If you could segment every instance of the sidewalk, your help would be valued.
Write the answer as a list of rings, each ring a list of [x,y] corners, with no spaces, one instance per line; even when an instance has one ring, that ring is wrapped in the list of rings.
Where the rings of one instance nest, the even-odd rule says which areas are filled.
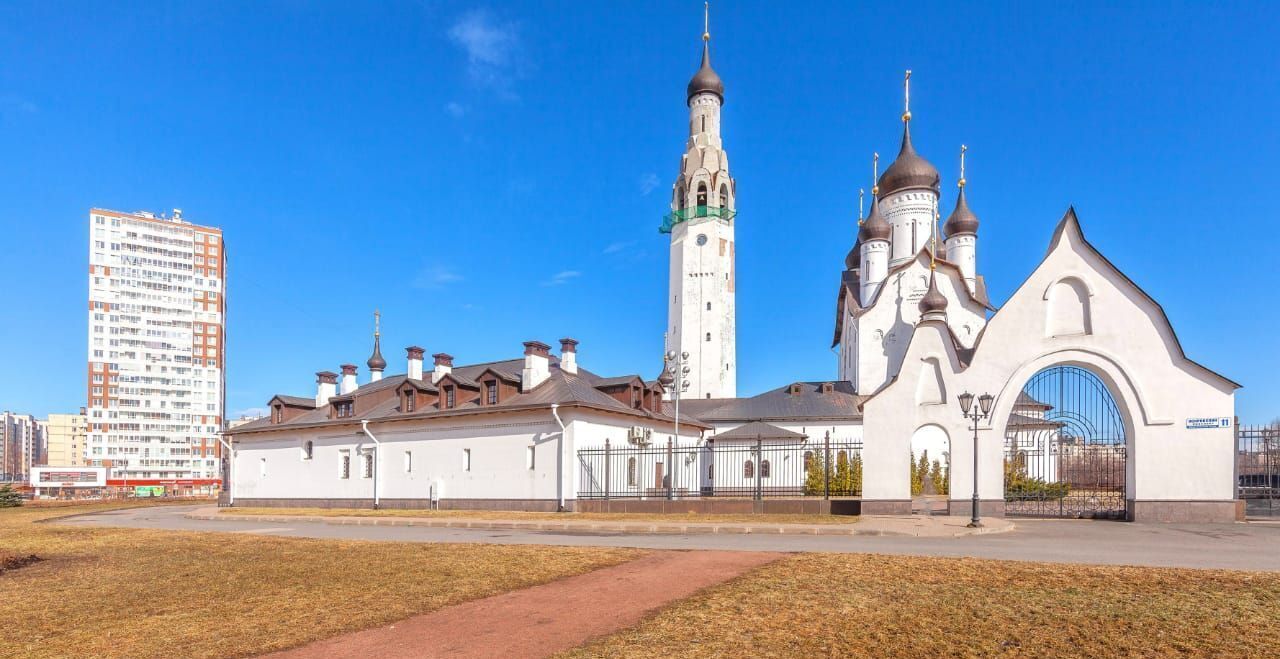
[[[999,518],[986,518],[981,529],[969,529],[967,517],[939,516],[863,516],[854,524],[791,524],[769,523],[767,515],[761,515],[760,523],[671,522],[635,521],[484,520],[461,517],[434,518],[392,517],[335,517],[292,515],[243,515],[232,513],[219,513],[217,507],[206,507],[184,516],[196,520],[324,524],[342,526],[385,526],[474,529],[649,534],[720,534],[876,536],[931,538],[948,538],[1009,532],[1015,529],[1013,522]]]

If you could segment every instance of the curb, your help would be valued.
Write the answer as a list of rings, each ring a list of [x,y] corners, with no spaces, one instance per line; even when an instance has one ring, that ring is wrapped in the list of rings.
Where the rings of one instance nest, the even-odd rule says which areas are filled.
[[[209,514],[196,511],[183,516],[188,519],[207,521],[269,522],[323,524],[337,526],[379,526],[489,530],[567,531],[603,533],[658,534],[814,535],[827,536],[912,537],[922,537],[915,533],[882,529],[858,528],[859,524],[843,525],[814,525],[770,524],[766,525],[698,523],[690,524],[667,523],[519,521],[472,520],[455,518],[437,519],[263,515]],[[1006,533],[1014,529],[1013,522],[1005,527],[980,529],[927,537],[950,538]]]

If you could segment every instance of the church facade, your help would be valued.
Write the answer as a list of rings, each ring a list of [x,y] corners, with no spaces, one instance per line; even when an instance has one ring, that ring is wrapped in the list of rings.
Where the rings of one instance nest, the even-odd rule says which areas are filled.
[[[711,66],[710,35],[704,31],[701,65],[687,86],[688,136],[660,231],[671,241],[664,351],[681,357],[652,381],[636,375],[600,376],[578,366],[576,340],[563,339],[558,357],[539,341],[526,342],[523,358],[455,367],[451,356],[437,352],[431,372],[424,372],[422,348],[407,348],[407,373],[386,378],[377,335],[367,384],[356,383],[356,366],[318,373],[315,397],[275,396],[269,417],[234,430],[230,497],[236,505],[344,505],[572,510],[600,492],[641,500],[671,500],[677,478],[692,485],[677,495],[683,501],[713,496],[726,474],[739,474],[760,492],[760,478],[774,478],[774,489],[811,497],[815,451],[836,444],[851,486],[842,492],[866,514],[910,514],[914,500],[913,465],[926,456],[940,462],[943,498],[950,514],[969,515],[976,497],[981,514],[1211,522],[1235,520],[1234,382],[1188,358],[1161,306],[1089,243],[1073,209],[1053,227],[1044,259],[1000,308],[991,303],[979,265],[979,221],[966,196],[963,148],[954,201],[944,200],[941,176],[913,145],[908,92],[898,155],[881,175],[877,158],[870,210],[858,220],[853,247],[833,271],[836,294],[832,345],[839,356],[829,382],[785,382],[757,396],[737,397],[735,235],[737,192],[720,128],[726,85]],[[777,459],[771,466],[760,454],[766,441]]]

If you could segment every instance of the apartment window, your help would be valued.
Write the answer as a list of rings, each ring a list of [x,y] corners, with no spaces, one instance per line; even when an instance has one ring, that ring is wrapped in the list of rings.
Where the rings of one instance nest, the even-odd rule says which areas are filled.
[[[487,405],[496,405],[498,401],[498,387],[496,381],[489,380],[485,384],[485,401]]]
[[[467,448],[468,449],[463,449],[463,462],[462,466],[463,470],[469,472],[471,469],[471,449]]]
[[[314,441],[308,440],[304,442],[302,449],[302,459],[307,460],[311,460],[313,457],[313,451],[314,447],[313,442]]]
[[[533,470],[535,467],[535,446],[527,446],[526,457],[527,469]]]
[[[447,409],[451,409],[455,407],[455,387],[451,386],[445,386],[445,406]]]
[[[340,457],[340,479],[350,479],[350,455],[349,451],[342,451]]]
[[[373,458],[373,454],[367,452],[362,454],[363,468],[363,478],[369,479],[373,477],[373,469],[374,463]]]
[[[406,450],[404,453],[404,471],[407,473],[411,473],[413,470],[413,457],[411,451]]]

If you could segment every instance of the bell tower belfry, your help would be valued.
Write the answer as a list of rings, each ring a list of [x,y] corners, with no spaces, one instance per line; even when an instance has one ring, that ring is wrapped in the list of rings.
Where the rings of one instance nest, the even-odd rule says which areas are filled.
[[[735,257],[734,228],[736,191],[721,138],[721,111],[724,101],[724,84],[711,66],[709,23],[704,12],[702,64],[688,84],[689,135],[673,190],[669,212],[659,231],[670,235],[669,314],[666,351],[688,352],[689,386],[682,396],[689,398],[713,398],[736,397]]]

